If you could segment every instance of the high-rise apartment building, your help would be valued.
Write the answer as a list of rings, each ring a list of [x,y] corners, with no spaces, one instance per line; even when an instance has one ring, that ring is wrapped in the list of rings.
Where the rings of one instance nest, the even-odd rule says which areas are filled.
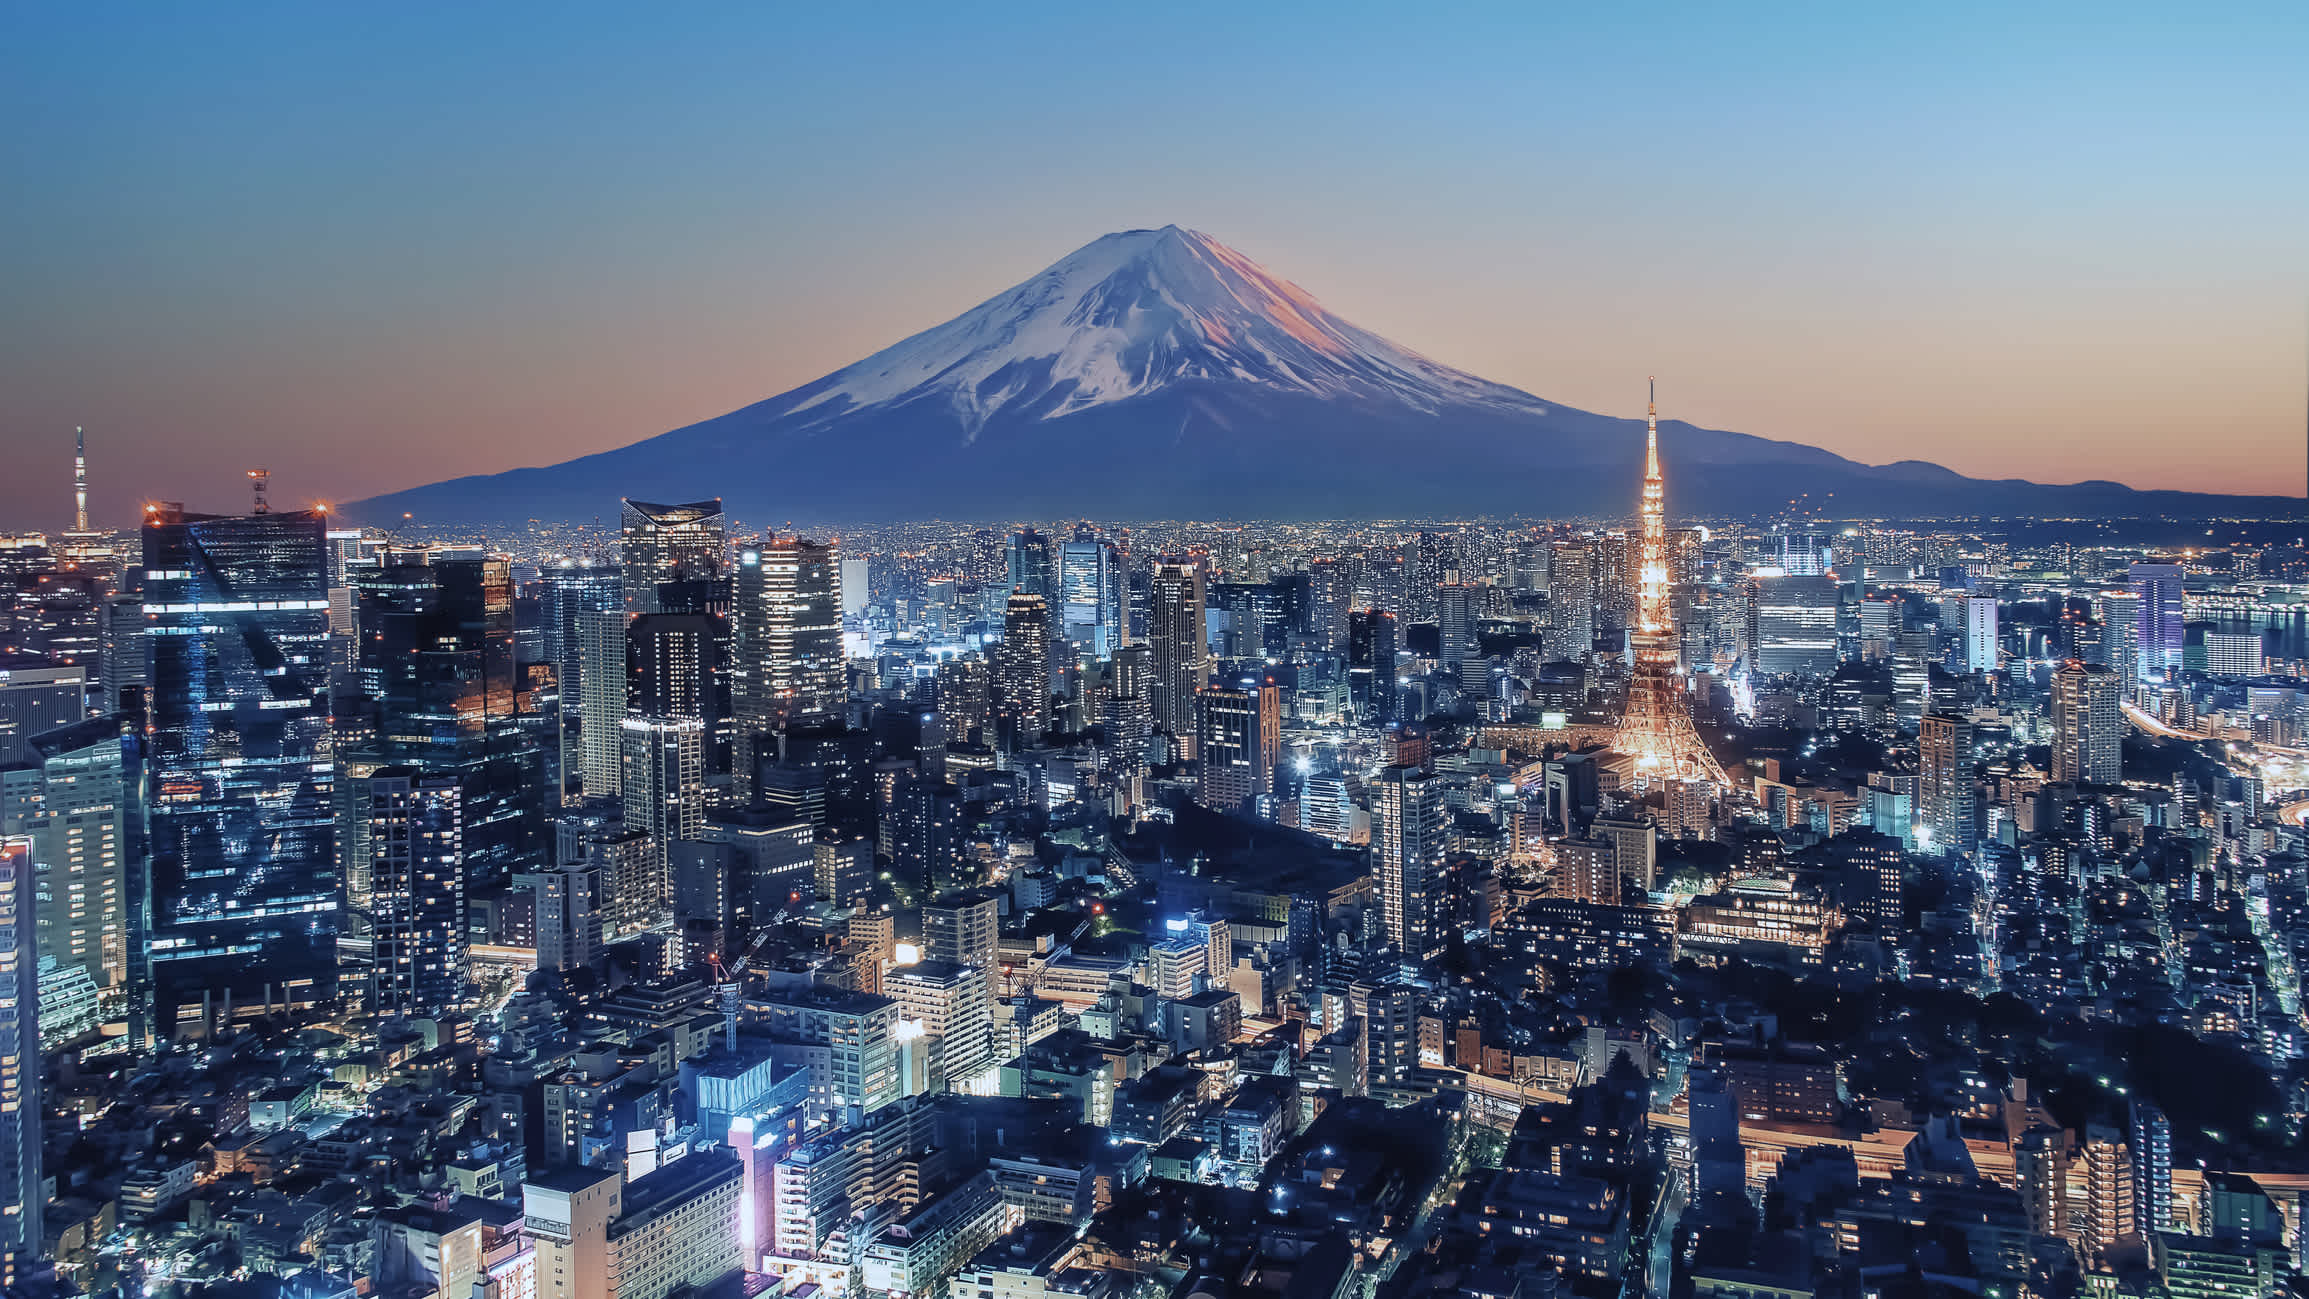
[[[2120,706],[2122,689],[2119,676],[2107,668],[2070,660],[2054,673],[2050,705],[2054,730],[2051,771],[2054,781],[2112,786],[2121,783],[2121,741],[2126,725]]]
[[[1969,722],[1960,717],[1934,713],[1921,718],[1919,733],[1919,798],[1928,851],[1968,856],[1979,846],[1974,775],[1973,731]]]
[[[163,505],[147,513],[143,534],[149,676],[148,742],[151,939],[156,1025],[163,1034],[202,1026],[206,1017],[316,1004],[334,998],[340,905],[336,860],[330,717],[327,564],[324,518],[310,511],[210,517]]]
[[[1052,724],[1050,664],[1051,632],[1048,605],[1043,596],[1016,590],[1007,598],[1003,638],[994,653],[994,686],[1003,740],[1014,749],[1037,746]]]
[[[627,713],[628,680],[627,665],[627,614],[622,611],[583,611],[577,614],[580,659],[579,708],[583,791],[588,798],[616,798],[620,795],[623,754],[622,724]]]
[[[1593,579],[1592,549],[1587,541],[1574,539],[1555,543],[1550,554],[1547,615],[1549,628],[1544,645],[1550,658],[1566,660],[1583,658],[1593,647],[1596,628],[1596,601]]]
[[[1409,958],[1424,959],[1441,953],[1446,939],[1444,893],[1449,821],[1440,780],[1415,766],[1392,765],[1384,768],[1372,785],[1372,849],[1381,922],[1387,938]]]
[[[929,959],[888,971],[883,978],[884,994],[896,1000],[902,1020],[919,1025],[923,1036],[937,1043],[933,1048],[950,1090],[966,1090],[978,1083],[994,1066],[992,1000],[988,986],[995,972],[946,960]]]
[[[674,842],[697,839],[704,826],[705,730],[695,718],[628,716],[621,724],[622,756],[621,793],[624,827],[648,835],[652,885],[649,906],[653,913],[671,907],[669,849]]]
[[[367,776],[371,914],[373,929],[373,1009],[380,1014],[399,1017],[438,1015],[456,1002],[465,986],[467,942],[463,843],[463,799],[456,776],[399,765],[378,770]]]

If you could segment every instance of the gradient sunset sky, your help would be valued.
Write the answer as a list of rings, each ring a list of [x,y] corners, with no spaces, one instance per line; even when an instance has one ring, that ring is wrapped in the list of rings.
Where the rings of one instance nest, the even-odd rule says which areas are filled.
[[[67,522],[71,427],[88,426],[100,523],[127,524],[147,496],[238,509],[244,466],[269,465],[280,502],[336,499],[609,449],[786,390],[970,307],[1106,231],[1176,222],[1212,233],[1362,325],[1455,366],[1588,410],[1640,415],[1647,373],[1674,418],[1817,444],[1867,462],[1924,457],[1972,475],[2297,495],[2303,492],[2309,274],[2309,5],[2045,6],[1098,5],[62,4],[0,12],[0,238],[10,254],[0,285],[0,531]]]

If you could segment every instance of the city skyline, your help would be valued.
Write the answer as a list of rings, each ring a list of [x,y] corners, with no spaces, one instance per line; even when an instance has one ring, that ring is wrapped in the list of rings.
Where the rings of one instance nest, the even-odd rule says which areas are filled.
[[[120,526],[151,496],[221,504],[246,465],[270,465],[290,503],[341,499],[617,447],[794,387],[948,316],[1102,231],[1178,223],[1211,231],[1317,289],[1325,305],[1446,363],[1572,406],[1628,417],[1643,373],[1675,374],[1677,412],[1698,424],[1805,442],[1873,464],[1919,454],[1965,474],[2230,492],[2301,491],[2303,340],[2299,173],[2261,164],[2303,133],[2304,107],[2283,68],[2305,45],[2301,16],[2277,7],[2227,27],[2100,11],[2082,38],[2052,16],[1978,24],[1918,18],[1749,30],[1701,14],[1654,26],[1476,11],[1449,32],[1377,20],[1313,30],[1269,14],[1209,40],[1194,21],[1122,44],[1110,19],[1055,21],[998,39],[924,15],[888,44],[828,15],[731,18],[680,35],[602,24],[538,30],[508,15],[341,20],[254,7],[180,26],[22,13],[8,91],[42,129],[9,142],[31,200],[0,219],[15,246],[44,250],[0,314],[0,428],[24,470],[0,488],[9,516],[60,529],[72,427],[90,429],[96,523]],[[1082,114],[1053,109],[1118,76],[1153,106]],[[591,106],[580,89],[608,76],[631,92]],[[412,75],[426,84],[425,111],[405,112]]]

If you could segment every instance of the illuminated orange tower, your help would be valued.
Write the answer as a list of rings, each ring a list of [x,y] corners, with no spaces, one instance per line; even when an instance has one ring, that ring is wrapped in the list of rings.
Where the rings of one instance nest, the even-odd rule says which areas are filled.
[[[1706,780],[1727,791],[1730,781],[1696,732],[1678,679],[1674,621],[1670,605],[1663,481],[1658,448],[1655,380],[1647,410],[1647,452],[1640,506],[1641,535],[1637,625],[1631,635],[1635,663],[1624,712],[1612,750],[1632,760],[1634,780],[1641,785],[1676,780]]]

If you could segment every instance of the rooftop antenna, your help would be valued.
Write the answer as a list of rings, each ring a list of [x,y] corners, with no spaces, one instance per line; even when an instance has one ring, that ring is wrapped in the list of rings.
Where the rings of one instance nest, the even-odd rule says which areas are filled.
[[[253,514],[264,515],[269,513],[269,505],[267,499],[267,490],[269,482],[269,468],[256,468],[246,471],[246,476],[251,483],[253,498]]]

